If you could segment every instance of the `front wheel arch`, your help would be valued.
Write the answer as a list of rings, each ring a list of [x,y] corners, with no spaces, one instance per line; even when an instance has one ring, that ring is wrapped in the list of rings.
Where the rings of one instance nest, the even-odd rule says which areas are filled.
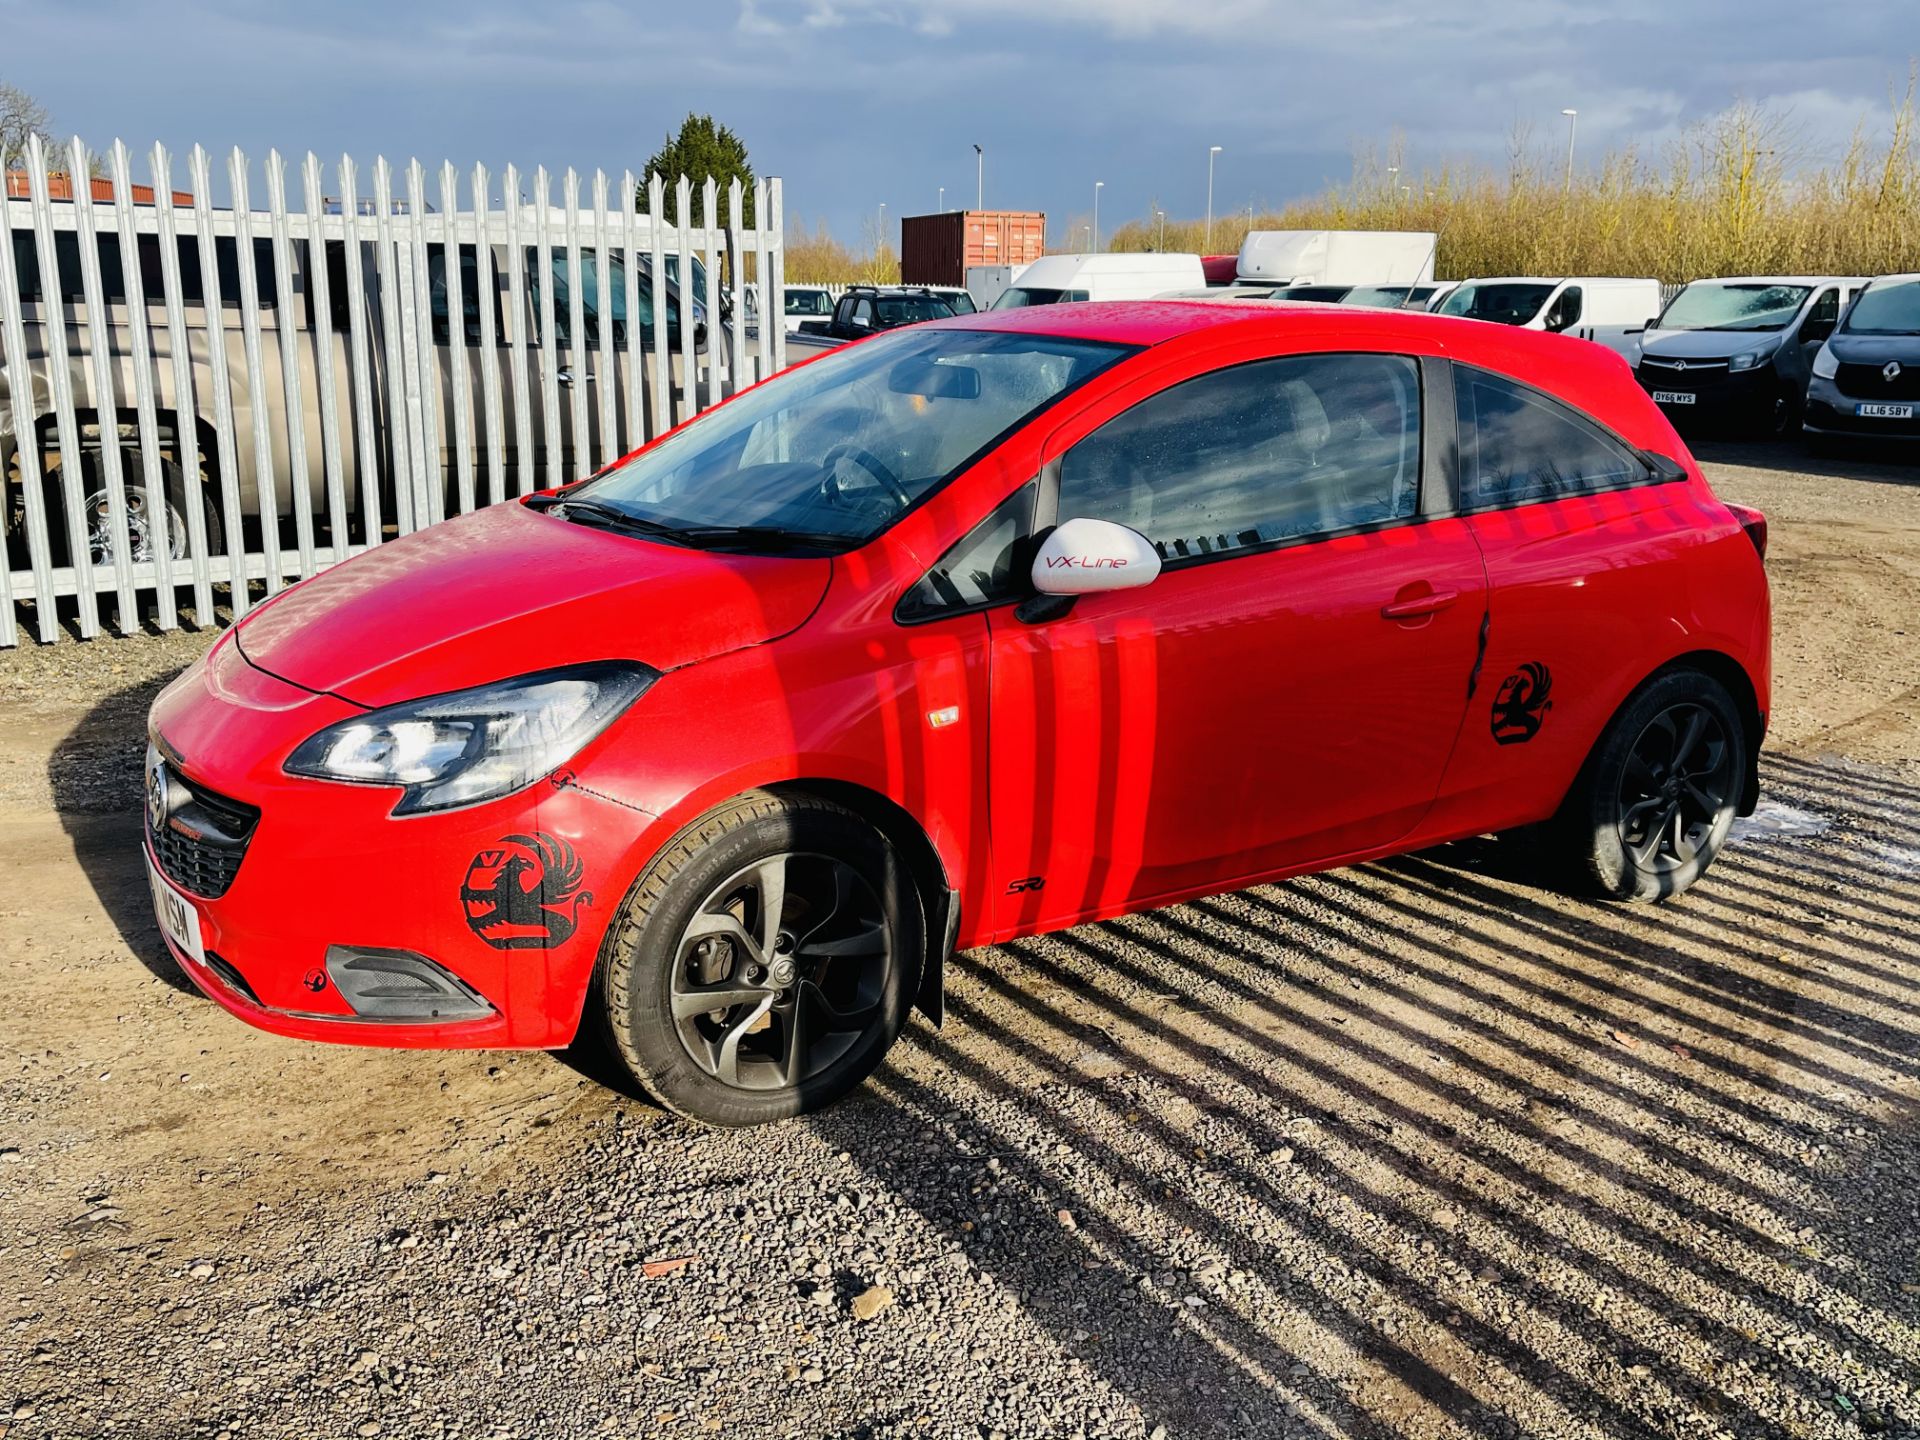
[[[920,898],[926,922],[927,949],[915,1005],[936,1027],[942,1023],[944,1012],[944,969],[960,924],[960,901],[943,861],[926,830],[912,814],[886,795],[854,782],[814,778],[767,784],[763,788],[775,794],[812,796],[838,805],[863,818],[889,843],[906,864]]]

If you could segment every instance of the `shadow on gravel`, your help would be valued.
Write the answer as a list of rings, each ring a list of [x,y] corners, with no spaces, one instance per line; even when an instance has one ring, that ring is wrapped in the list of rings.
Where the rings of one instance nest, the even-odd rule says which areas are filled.
[[[76,857],[99,902],[131,951],[153,974],[178,990],[195,995],[199,993],[168,953],[154,920],[145,876],[142,847],[143,775],[146,715],[156,695],[172,680],[170,675],[119,691],[99,703],[56,745],[48,762],[48,776],[57,813],[73,844]]]
[[[934,1224],[1077,1361],[1178,1435],[1901,1434],[1920,1424],[1920,1298],[1911,1209],[1920,1054],[1920,789],[1860,767],[1769,757],[1768,793],[1830,822],[1818,837],[1742,843],[1686,901],[1655,909],[1578,905],[1516,883],[1494,847],[1478,842],[976,952],[955,968],[947,1031],[913,1030],[910,1055],[875,1083],[886,1104],[857,1103],[812,1123]]]
[[[1816,453],[1798,440],[1752,441],[1685,436],[1689,450],[1701,463],[1792,471],[1804,476],[1865,481],[1906,486],[1920,485],[1920,451],[1910,444],[1839,441],[1831,451]]]

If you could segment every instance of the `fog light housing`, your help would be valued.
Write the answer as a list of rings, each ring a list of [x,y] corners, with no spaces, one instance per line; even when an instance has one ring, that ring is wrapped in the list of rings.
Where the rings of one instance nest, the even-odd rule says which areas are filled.
[[[332,946],[326,952],[325,967],[331,983],[358,1018],[388,1021],[449,1022],[481,1018],[494,1014],[494,1008],[471,987],[443,967],[417,953],[390,949]]]

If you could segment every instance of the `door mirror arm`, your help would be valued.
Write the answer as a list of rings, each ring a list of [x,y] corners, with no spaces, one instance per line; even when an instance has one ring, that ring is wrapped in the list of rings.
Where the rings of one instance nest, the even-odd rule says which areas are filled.
[[[1074,595],[1048,594],[1036,593],[1018,605],[1013,612],[1015,619],[1020,623],[1028,625],[1038,625],[1065,618],[1073,609],[1078,597]]]

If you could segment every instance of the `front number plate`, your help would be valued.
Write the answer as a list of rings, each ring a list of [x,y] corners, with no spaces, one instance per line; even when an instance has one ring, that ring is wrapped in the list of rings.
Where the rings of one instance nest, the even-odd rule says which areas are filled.
[[[157,922],[162,932],[173,944],[199,964],[205,964],[205,952],[198,911],[193,902],[169,883],[159,872],[149,855],[146,862]]]
[[[1861,417],[1900,419],[1912,419],[1916,408],[1911,404],[1869,403],[1858,403],[1856,407],[1856,414]]]
[[[1692,392],[1682,392],[1658,390],[1652,392],[1652,397],[1655,402],[1661,404],[1686,405],[1692,405],[1696,403],[1696,395]]]

